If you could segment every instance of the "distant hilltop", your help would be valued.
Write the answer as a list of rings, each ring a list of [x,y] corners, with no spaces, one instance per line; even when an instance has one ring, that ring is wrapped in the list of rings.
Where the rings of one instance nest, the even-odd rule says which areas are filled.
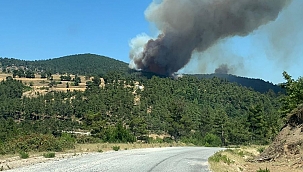
[[[123,62],[109,57],[93,54],[76,54],[52,59],[44,60],[27,61],[11,58],[0,58],[0,67],[3,72],[10,72],[9,69],[13,69],[22,67],[22,69],[34,71],[34,72],[38,73],[42,71],[48,71],[52,73],[70,74],[89,75],[103,75],[109,72],[118,72],[124,74],[128,76],[132,75],[137,77],[141,77],[150,78],[153,76],[166,77],[164,76],[160,76],[154,73],[150,72],[144,72],[132,70],[128,68],[128,63]],[[260,79],[249,78],[227,74],[186,74],[189,75],[195,76],[200,79],[205,78],[212,78],[216,77],[250,88],[261,93],[265,93],[271,90],[275,93],[283,92],[283,89],[277,85]]]

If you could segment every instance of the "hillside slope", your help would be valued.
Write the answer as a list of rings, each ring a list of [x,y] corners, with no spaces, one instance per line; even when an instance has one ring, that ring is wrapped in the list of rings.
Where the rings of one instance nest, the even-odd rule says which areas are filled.
[[[135,76],[135,78],[152,78],[152,76],[165,77],[149,72],[139,72],[134,70],[130,70],[127,63],[111,58],[94,54],[79,54],[75,55],[65,56],[57,58],[45,60],[31,61],[27,61],[10,58],[0,58],[0,67],[9,67],[14,66],[19,67],[23,66],[33,71],[49,71],[52,73],[64,73],[84,75],[102,75],[113,71],[128,75],[129,74]],[[275,93],[283,92],[282,88],[278,86],[260,79],[248,78],[227,74],[192,74],[200,79],[203,78],[210,78],[210,79],[215,77],[223,79],[252,89],[261,93],[265,93],[271,90]]]
[[[282,129],[273,142],[261,155],[256,158],[256,161],[279,161],[290,162],[290,166],[296,168],[302,168],[303,166],[302,154],[303,146],[303,104],[302,104],[292,111],[288,116],[288,121],[287,123]]]
[[[259,79],[242,77],[229,74],[192,74],[195,76],[201,79],[202,78],[212,78],[216,77],[218,78],[225,79],[230,82],[237,83],[248,88],[251,88],[261,93],[265,93],[271,90],[276,93],[283,92],[283,89],[279,86],[269,82]]]
[[[45,70],[49,71],[53,73],[63,73],[76,74],[85,75],[102,74],[106,73],[110,71],[120,71],[124,73],[128,72],[128,64],[124,62],[107,57],[94,54],[79,54],[75,55],[66,56],[52,59],[45,60],[31,61],[27,61],[15,59],[4,58],[0,58],[0,62],[3,67],[17,66],[18,67],[23,66],[32,70],[37,71]]]

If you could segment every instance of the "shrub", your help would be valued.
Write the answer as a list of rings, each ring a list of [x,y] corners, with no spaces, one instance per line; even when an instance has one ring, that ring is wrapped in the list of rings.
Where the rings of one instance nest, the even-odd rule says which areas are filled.
[[[55,153],[53,152],[47,152],[49,153],[45,153],[42,155],[46,158],[54,158],[55,157]]]
[[[25,159],[29,158],[29,154],[25,152],[21,152],[19,153],[20,155],[19,154],[20,158]]]
[[[264,152],[265,148],[266,147],[260,147],[256,149],[258,150],[257,151],[260,153]]]
[[[242,157],[244,157],[244,155],[245,155],[243,151],[237,151],[237,154]]]
[[[49,134],[31,134],[27,135],[24,135],[13,138],[7,142],[2,145],[2,147],[0,144],[0,153],[3,154],[21,152],[36,151],[40,152],[45,151],[61,151],[66,148],[74,148],[74,140],[68,136],[66,135],[61,136],[63,137],[55,138],[53,135]]]
[[[102,140],[100,138],[96,138],[91,136],[86,136],[82,135],[84,136],[77,136],[76,138],[76,142],[80,144],[93,143],[100,143]]]
[[[219,162],[221,161],[229,165],[234,162],[225,155],[222,155],[221,151],[216,153],[208,159],[210,160],[208,161]]]
[[[241,150],[237,149],[226,149],[225,152],[229,152],[233,154],[237,155],[241,157],[244,157],[245,153]]]
[[[163,140],[163,142],[168,143],[173,143],[174,140],[170,137],[164,137]]]
[[[267,169],[261,169],[261,168],[255,172],[270,172],[270,170],[266,168]]]
[[[155,139],[151,137],[149,137],[148,142],[149,143],[163,143],[164,142],[163,139],[162,139],[158,137],[155,138]]]
[[[101,130],[102,131],[96,130],[94,130],[90,133],[92,133],[94,137],[100,138],[103,142],[118,143],[125,143],[129,142],[132,143],[136,141],[136,137],[131,133],[131,131],[122,125],[122,122],[118,122],[115,126],[109,126]]]
[[[120,150],[120,146],[114,146],[112,147],[114,151],[116,151]]]
[[[210,147],[220,147],[222,144],[221,139],[217,136],[213,134],[207,133],[209,134],[206,134],[204,138],[205,146]]]

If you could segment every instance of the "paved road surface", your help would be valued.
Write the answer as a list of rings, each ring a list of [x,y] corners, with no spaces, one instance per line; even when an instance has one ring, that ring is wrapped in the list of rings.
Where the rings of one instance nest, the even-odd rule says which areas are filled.
[[[131,150],[114,152],[96,153],[89,154],[79,157],[75,157],[68,159],[62,159],[58,161],[51,161],[21,168],[10,170],[7,172],[79,172],[148,172],[196,172],[209,172],[207,161],[208,157],[221,148],[188,147],[173,147],[171,148],[155,148]]]

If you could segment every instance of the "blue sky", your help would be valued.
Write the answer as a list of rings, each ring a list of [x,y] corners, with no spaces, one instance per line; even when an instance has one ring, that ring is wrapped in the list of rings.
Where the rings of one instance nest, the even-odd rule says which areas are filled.
[[[149,31],[149,25],[145,20],[144,11],[150,3],[150,0],[141,0],[131,4],[129,1],[115,0],[106,1],[104,0],[92,0],[88,1],[84,0],[0,0],[0,57],[9,57],[28,60],[32,60],[45,59],[80,53],[92,53],[109,56],[123,61],[128,62],[128,54],[129,48],[128,43],[130,39],[143,31]]]
[[[60,57],[67,55],[86,53],[91,53],[108,56],[128,63],[129,59],[128,55],[130,50],[129,45],[130,40],[139,34],[144,33],[155,37],[155,29],[145,20],[144,11],[153,0],[124,1],[122,0],[109,0],[111,1],[100,0],[0,0],[0,57],[6,57],[27,60],[36,60]],[[236,67],[241,61],[242,67],[246,69],[234,74],[250,77],[260,78],[275,83],[283,82],[282,74],[283,70],[288,71],[295,79],[300,76],[303,76],[303,46],[303,35],[301,29],[303,30],[303,22],[301,17],[297,17],[301,20],[292,19],[293,25],[290,25],[288,29],[296,29],[292,33],[301,32],[292,38],[285,36],[288,40],[283,40],[281,44],[277,45],[273,48],[269,40],[277,36],[268,37],[267,35],[272,33],[272,28],[284,25],[282,17],[277,18],[282,21],[277,26],[273,24],[261,28],[245,38],[240,37],[230,38],[221,42],[213,49],[220,48],[228,53],[226,56],[237,56],[238,61],[233,63]],[[182,71],[190,73],[213,73],[215,66],[210,65],[202,71],[197,69],[205,63],[210,63],[212,62],[200,60],[198,56],[192,60]],[[288,18],[295,15],[303,16],[302,8],[303,4],[303,0],[295,0],[288,11]],[[288,51],[287,58],[282,57],[283,51],[278,47],[288,42],[293,42],[296,46]],[[199,56],[213,56],[212,50]],[[269,49],[277,49],[277,51],[266,51]],[[282,41],[279,39],[273,41],[277,42]],[[296,15],[296,10],[299,11]],[[282,56],[278,58],[274,57]]]

